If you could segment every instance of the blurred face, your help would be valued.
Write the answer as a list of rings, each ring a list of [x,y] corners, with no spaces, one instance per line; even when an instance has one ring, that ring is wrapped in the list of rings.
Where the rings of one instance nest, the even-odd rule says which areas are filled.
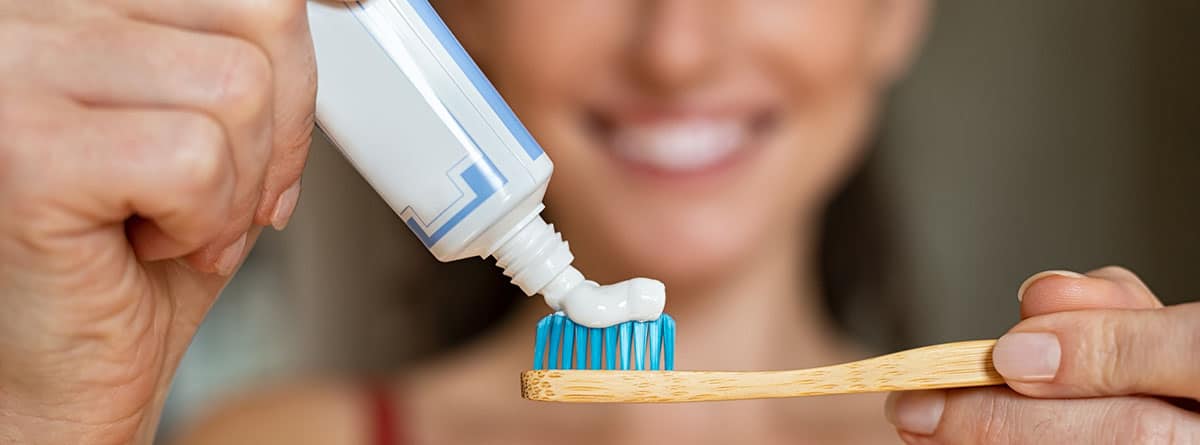
[[[459,37],[554,160],[556,167],[547,199],[550,216],[571,243],[581,269],[599,281],[642,275],[663,279],[670,286],[685,285],[720,275],[808,229],[834,186],[855,164],[881,89],[905,61],[922,13],[921,0],[616,0],[594,1],[548,0],[449,0],[434,2]]]

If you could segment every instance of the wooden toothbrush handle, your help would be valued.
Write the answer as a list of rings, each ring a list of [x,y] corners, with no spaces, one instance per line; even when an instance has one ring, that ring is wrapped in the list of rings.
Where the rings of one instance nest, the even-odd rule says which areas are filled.
[[[561,370],[527,371],[522,374],[522,396],[530,400],[603,403],[655,403],[775,398],[855,393],[997,385],[1005,382],[991,364],[991,352],[996,340],[981,340],[934,345],[844,364],[803,370],[747,372],[669,371],[573,371]]]

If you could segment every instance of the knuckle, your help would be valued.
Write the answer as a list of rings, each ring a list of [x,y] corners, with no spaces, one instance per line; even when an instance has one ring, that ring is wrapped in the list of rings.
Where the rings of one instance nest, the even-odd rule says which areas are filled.
[[[1123,277],[1128,278],[1137,276],[1133,271],[1125,267],[1118,265],[1108,265],[1092,271],[1094,273],[1107,276]]]
[[[986,390],[976,391],[969,395],[963,395],[961,401],[966,403],[972,409],[963,409],[957,411],[969,413],[969,418],[978,421],[967,421],[959,423],[965,427],[960,429],[960,437],[951,438],[955,443],[996,444],[1013,443],[1014,433],[1011,429],[1014,425],[1012,417],[1014,413],[1010,401],[1001,396],[999,391]]]
[[[1184,338],[1182,344],[1190,351],[1200,351],[1200,302],[1196,302],[1188,304],[1181,305],[1176,308],[1174,315],[1181,318],[1179,325],[1183,331]]]
[[[0,182],[21,180],[16,173],[40,170],[27,164],[36,163],[46,155],[46,150],[38,150],[34,147],[44,146],[47,140],[38,136],[44,132],[45,124],[38,121],[40,115],[44,115],[36,101],[27,99],[19,95],[0,92]]]
[[[307,152],[313,140],[313,133],[315,118],[311,112],[301,119],[299,123],[293,128],[287,129],[285,133],[280,135],[280,148],[286,151],[290,155],[294,153],[299,159],[299,163],[302,165]]]
[[[19,60],[21,60],[23,55],[21,49],[27,45],[14,44],[15,42],[28,41],[28,35],[23,35],[22,30],[18,29],[22,25],[16,24],[7,24],[0,27],[0,72],[7,74],[15,67],[20,65]]]
[[[15,73],[18,77],[22,73],[28,74],[28,62],[40,52],[50,50],[57,46],[48,26],[16,21],[7,21],[0,24],[0,73],[4,73],[6,78]]]
[[[240,1],[243,17],[251,17],[260,28],[270,31],[275,31],[292,28],[303,23],[306,18],[306,0],[286,0],[264,1]]]
[[[1012,435],[1006,411],[1002,406],[1002,402],[993,397],[988,400],[984,405],[981,410],[985,420],[980,426],[974,435],[974,443],[985,444],[1003,444],[1012,443]]]
[[[20,171],[18,165],[22,157],[20,151],[21,146],[19,132],[22,126],[16,121],[18,112],[14,110],[15,106],[7,97],[0,95],[0,136],[0,173],[0,190],[12,190],[8,182],[14,178],[16,172]]]
[[[1114,423],[1116,430],[1113,435],[1117,443],[1131,443],[1151,445],[1173,445],[1178,443],[1178,417],[1171,411],[1152,403],[1143,403],[1139,401],[1131,403],[1123,403],[1118,407],[1112,410],[1113,415],[1119,420]]]
[[[29,108],[32,104],[19,95],[7,92],[0,92],[0,97],[4,98],[0,102],[0,133],[6,137],[0,139],[0,143],[5,147],[11,147],[12,136],[19,135],[28,128],[27,121],[29,114]]]
[[[220,125],[205,115],[193,114],[182,118],[175,133],[179,138],[174,158],[179,174],[184,193],[212,193],[221,189],[225,184],[225,180],[230,173],[231,163],[225,141],[224,131]]]
[[[271,65],[265,53],[255,45],[236,40],[225,52],[226,59],[218,74],[216,94],[219,103],[242,115],[251,115],[263,111],[268,104],[273,82]]]
[[[1108,282],[1122,288],[1122,290],[1132,292],[1143,292],[1147,291],[1141,279],[1136,273],[1129,269],[1118,265],[1110,265],[1095,270],[1089,273],[1091,276],[1104,279]]]
[[[23,114],[20,110],[21,106],[20,99],[0,91],[0,136],[0,156],[0,160],[6,161],[15,159],[17,149],[20,145],[17,140],[24,128],[22,124]],[[10,164],[10,162],[0,162],[0,168]]]
[[[1097,317],[1091,329],[1092,333],[1081,347],[1081,355],[1084,359],[1079,369],[1096,374],[1090,379],[1093,391],[1100,393],[1110,393],[1114,391],[1122,391],[1128,384],[1121,374],[1122,364],[1133,363],[1129,361],[1135,359],[1133,350],[1126,340],[1126,325],[1119,317],[1109,314]]]

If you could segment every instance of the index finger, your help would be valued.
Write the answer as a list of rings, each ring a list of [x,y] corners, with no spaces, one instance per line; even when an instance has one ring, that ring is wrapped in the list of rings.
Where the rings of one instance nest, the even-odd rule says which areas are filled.
[[[1143,282],[1132,272],[1121,267],[1109,266],[1082,274],[1066,271],[1046,271],[1033,275],[1022,284],[1018,293],[1022,319],[1059,312],[1093,309],[1143,309],[1162,308],[1162,304]]]
[[[316,76],[312,41],[309,34],[306,0],[212,0],[201,2],[190,0],[113,0],[124,13],[138,19],[200,31],[232,35],[246,40],[260,47],[269,59],[274,77],[273,140],[271,156],[255,216],[255,224],[282,227],[290,214],[299,190],[299,179],[307,156],[313,125],[313,112],[316,89]]]

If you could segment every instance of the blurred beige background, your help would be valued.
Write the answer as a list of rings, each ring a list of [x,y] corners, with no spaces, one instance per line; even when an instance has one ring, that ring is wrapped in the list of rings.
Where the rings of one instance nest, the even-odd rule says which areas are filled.
[[[998,336],[1017,320],[1015,290],[1026,276],[1047,268],[1086,269],[1122,263],[1140,273],[1165,301],[1178,302],[1200,299],[1200,34],[1200,3],[1192,1],[959,1],[939,2],[926,49],[911,74],[896,91],[882,129],[881,165],[896,211],[904,261],[912,268],[914,344]],[[450,290],[443,303],[420,298],[422,278],[454,276],[479,264],[437,264],[330,146],[320,140],[313,149],[300,208],[286,233],[266,235],[211,315],[184,363],[167,414],[167,429],[203,410],[211,400],[285,376],[328,370],[400,366],[429,349],[430,335],[477,322],[442,307],[475,303],[471,292],[487,285],[465,282]]]

